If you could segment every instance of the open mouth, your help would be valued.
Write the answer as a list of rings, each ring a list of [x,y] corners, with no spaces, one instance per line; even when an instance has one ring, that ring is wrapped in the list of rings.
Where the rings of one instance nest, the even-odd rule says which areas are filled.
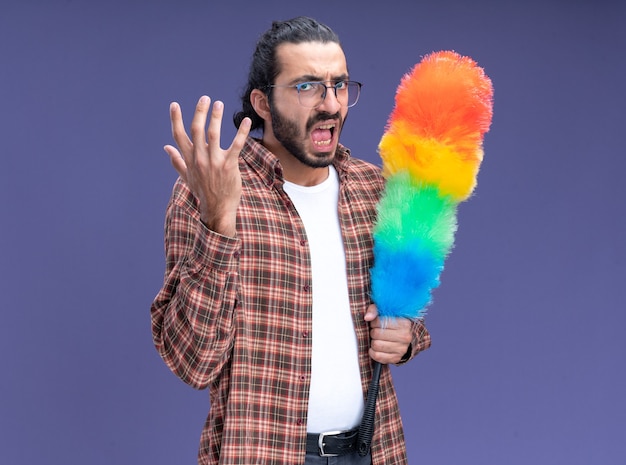
[[[333,141],[336,124],[334,123],[330,123],[322,125],[315,128],[311,131],[311,138],[314,145],[318,148],[322,149],[330,147]]]

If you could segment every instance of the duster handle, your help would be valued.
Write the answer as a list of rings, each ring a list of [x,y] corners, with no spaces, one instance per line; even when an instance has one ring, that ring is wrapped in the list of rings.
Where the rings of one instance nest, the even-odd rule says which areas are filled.
[[[373,434],[376,408],[376,404],[379,388],[379,383],[382,365],[380,362],[374,361],[373,366],[373,371],[363,415],[359,430],[357,444],[357,449],[360,456],[365,456],[369,453]]]

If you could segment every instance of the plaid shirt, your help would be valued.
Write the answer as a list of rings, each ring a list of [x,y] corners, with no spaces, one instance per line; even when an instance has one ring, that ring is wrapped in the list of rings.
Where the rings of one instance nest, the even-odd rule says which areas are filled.
[[[312,321],[311,264],[304,226],[287,194],[282,190],[283,174],[279,160],[254,139],[249,138],[240,156],[243,191],[237,218],[236,238],[225,237],[207,229],[200,220],[197,202],[185,183],[177,180],[167,209],[165,232],[166,268],[164,283],[151,308],[153,339],[160,354],[171,370],[185,382],[198,389],[210,388],[210,411],[201,437],[199,464],[254,464],[291,465],[304,463],[307,426],[307,413],[312,347]],[[351,157],[348,150],[340,145],[334,164],[340,176],[339,214],[345,249],[351,310],[358,344],[362,388],[365,397],[371,375],[371,360],[368,355],[369,328],[363,317],[370,302],[369,272],[373,260],[371,231],[378,199],[384,184],[379,168]],[[389,367],[384,366],[378,400],[372,451],[373,463],[393,465],[407,464],[402,425]],[[430,345],[430,336],[420,321],[413,324],[412,357]]]

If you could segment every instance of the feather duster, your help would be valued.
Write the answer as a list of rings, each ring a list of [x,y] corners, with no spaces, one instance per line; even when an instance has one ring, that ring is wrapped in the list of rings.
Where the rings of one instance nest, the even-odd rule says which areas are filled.
[[[372,296],[382,320],[401,317],[412,319],[423,318],[432,300],[432,292],[439,284],[445,261],[453,246],[457,225],[457,205],[470,197],[476,185],[476,179],[483,156],[483,139],[491,124],[493,91],[491,81],[472,59],[449,50],[428,54],[401,80],[396,93],[394,107],[379,145],[386,185],[378,205],[377,220],[373,230],[374,244],[374,265],[371,270]],[[364,456],[369,450],[373,429],[374,415],[381,365],[375,362],[367,401],[359,433],[359,453]]]
[[[378,207],[378,218],[374,230],[374,266],[371,271],[373,299],[382,317],[418,318],[423,316],[432,299],[431,291],[438,286],[445,260],[452,248],[457,227],[457,205],[470,197],[476,185],[476,178],[483,156],[482,140],[490,126],[492,115],[492,85],[489,79],[473,60],[451,51],[443,51],[428,55],[408,74],[403,77],[397,90],[395,104],[379,146],[386,186]]]

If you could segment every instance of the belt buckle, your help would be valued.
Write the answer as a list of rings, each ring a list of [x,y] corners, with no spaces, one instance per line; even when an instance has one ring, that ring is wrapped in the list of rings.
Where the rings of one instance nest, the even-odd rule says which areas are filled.
[[[321,457],[335,457],[339,455],[340,454],[327,454],[324,449],[325,443],[324,445],[324,440],[326,436],[336,435],[346,432],[344,431],[329,431],[331,432],[327,432],[321,433],[319,435],[318,442],[319,452]]]

